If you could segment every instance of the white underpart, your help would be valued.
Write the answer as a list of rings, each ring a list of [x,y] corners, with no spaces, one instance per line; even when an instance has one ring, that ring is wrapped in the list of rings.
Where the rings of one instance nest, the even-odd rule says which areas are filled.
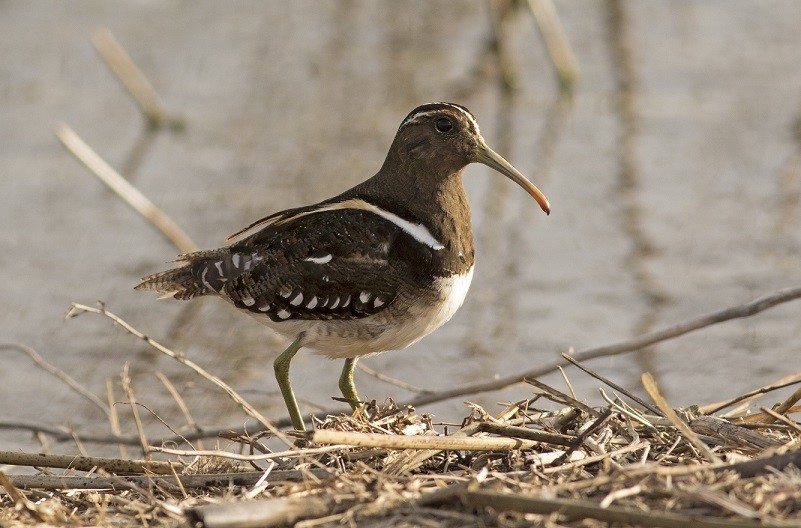
[[[305,259],[305,261],[312,262],[318,264],[323,264],[327,263],[332,260],[332,256],[333,255],[329,254],[322,257],[310,257]]]
[[[426,331],[421,337],[438,328],[453,317],[453,316],[462,305],[465,299],[471,283],[474,269],[472,265],[464,275],[456,275],[438,280],[436,286],[445,302],[433,309],[427,324]]]
[[[293,319],[276,322],[260,315],[259,320],[283,335],[293,339],[303,332],[304,336],[303,345],[320,354],[335,358],[361,357],[386,351],[406,348],[450,320],[463,303],[472,280],[473,270],[472,266],[465,274],[437,279],[434,286],[439,302],[429,302],[431,298],[408,307],[401,312],[394,312],[392,304],[376,314],[361,319],[328,321]],[[352,336],[361,332],[372,332],[374,337],[355,341]],[[292,314],[280,309],[276,314],[279,319],[286,319]],[[340,307],[347,306],[351,302],[350,295],[341,302]]]
[[[312,296],[312,298],[308,303],[306,307],[309,309],[312,309],[316,307],[318,303],[318,300],[316,296]]]
[[[298,293],[290,302],[291,305],[295,306],[299,306],[303,301],[303,295],[302,293]]]
[[[317,335],[314,343],[307,345],[323,354],[336,358],[354,357],[405,348],[432,332],[450,320],[463,303],[472,280],[473,270],[472,266],[464,275],[456,275],[436,280],[435,287],[442,302],[433,304],[423,303],[414,306],[409,310],[411,317],[404,317],[402,323],[393,325],[375,338],[363,344],[361,350],[354,349],[353,344],[338,336]],[[385,314],[386,309],[377,315]],[[361,320],[368,325],[369,321]]]

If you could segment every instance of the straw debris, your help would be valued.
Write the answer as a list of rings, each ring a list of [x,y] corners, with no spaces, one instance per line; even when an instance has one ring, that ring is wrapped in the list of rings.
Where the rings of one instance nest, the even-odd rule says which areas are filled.
[[[0,525],[19,526],[35,523],[86,525],[201,526],[211,528],[257,526],[461,526],[479,523],[486,526],[685,526],[716,527],[797,526],[801,521],[801,458],[798,439],[801,426],[786,413],[799,411],[784,404],[785,414],[749,406],[721,416],[703,415],[696,409],[671,409],[649,375],[642,379],[655,404],[644,405],[621,396],[607,397],[607,406],[593,408],[540,382],[531,385],[532,398],[508,404],[495,413],[470,403],[461,424],[443,424],[393,401],[367,402],[351,415],[336,414],[315,420],[304,447],[288,446],[268,429],[258,433],[230,432],[215,441],[227,447],[201,451],[186,440],[148,438],[142,424],[121,424],[132,430],[147,455],[145,459],[86,457],[48,453],[0,452],[0,488]],[[278,442],[284,449],[272,450],[269,442]],[[745,422],[750,416],[761,416],[760,422]],[[188,414],[193,402],[182,402]],[[128,384],[131,399],[136,388]]]

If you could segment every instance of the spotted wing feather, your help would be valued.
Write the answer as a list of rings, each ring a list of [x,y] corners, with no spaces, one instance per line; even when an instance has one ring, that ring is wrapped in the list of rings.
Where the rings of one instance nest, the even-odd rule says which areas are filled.
[[[391,257],[398,244],[405,242],[406,235],[392,223],[369,212],[357,210],[341,210],[336,212],[323,212],[303,217],[294,222],[267,228],[233,246],[232,251],[248,254],[255,250],[261,260],[252,270],[239,276],[224,287],[224,292],[239,308],[266,315],[276,321],[292,319],[344,319],[365,317],[387,308],[395,299],[405,274],[403,263]]]
[[[182,256],[185,266],[145,278],[140,288],[156,289],[183,300],[197,295],[216,294],[228,298],[236,307],[280,321],[295,319],[345,319],[365,317],[385,309],[395,300],[403,281],[412,280],[417,276],[427,276],[431,260],[431,249],[417,242],[395,224],[369,211],[350,209],[315,213],[284,222],[279,225],[268,225],[256,233],[227,248]]]

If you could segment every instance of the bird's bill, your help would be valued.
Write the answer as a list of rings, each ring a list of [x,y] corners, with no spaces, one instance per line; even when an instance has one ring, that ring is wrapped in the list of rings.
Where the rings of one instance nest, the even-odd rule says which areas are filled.
[[[550,215],[550,205],[544,194],[532,183],[506,160],[482,142],[476,149],[476,161],[485,165],[497,171],[511,179],[523,188],[534,198],[545,213]]]

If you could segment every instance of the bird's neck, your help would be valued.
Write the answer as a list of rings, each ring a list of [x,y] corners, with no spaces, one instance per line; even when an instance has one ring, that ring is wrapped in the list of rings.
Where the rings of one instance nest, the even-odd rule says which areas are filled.
[[[435,167],[428,171],[415,167],[410,167],[405,175],[396,171],[382,171],[352,190],[362,197],[382,208],[413,222],[425,225],[432,235],[443,243],[447,252],[469,267],[473,265],[474,255],[470,209],[462,180],[464,168],[448,174],[435,174]]]

